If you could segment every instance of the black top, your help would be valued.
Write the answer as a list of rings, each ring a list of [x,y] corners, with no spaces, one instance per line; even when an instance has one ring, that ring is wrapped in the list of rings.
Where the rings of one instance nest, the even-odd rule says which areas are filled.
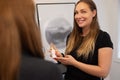
[[[95,45],[95,49],[94,53],[92,57],[89,56],[87,60],[84,59],[83,56],[77,57],[76,52],[76,51],[71,52],[70,54],[77,60],[84,63],[94,65],[98,65],[98,49],[105,47],[108,47],[113,48],[113,44],[108,33],[106,32],[104,32],[100,30],[100,32],[97,38]],[[95,76],[93,76],[84,72],[77,68],[69,65],[68,67],[67,65],[67,72],[65,74],[65,79],[68,80],[100,80],[100,78]]]
[[[24,52],[24,54],[22,54],[22,59],[20,71],[20,79],[18,80],[63,80],[62,77],[61,71],[59,69],[56,64],[52,63],[53,62],[46,61],[37,57],[33,57],[33,55],[31,55],[27,52]]]

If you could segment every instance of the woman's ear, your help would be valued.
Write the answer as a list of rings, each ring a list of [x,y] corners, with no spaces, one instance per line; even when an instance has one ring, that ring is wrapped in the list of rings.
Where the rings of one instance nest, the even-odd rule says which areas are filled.
[[[96,10],[93,10],[93,16],[94,18],[96,14]]]

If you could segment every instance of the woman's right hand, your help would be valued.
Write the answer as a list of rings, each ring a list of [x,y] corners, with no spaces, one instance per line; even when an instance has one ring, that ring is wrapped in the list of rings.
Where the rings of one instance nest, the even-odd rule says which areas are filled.
[[[49,51],[51,54],[53,48],[55,51],[56,58],[57,57],[62,57],[62,54],[61,53],[52,42],[50,45],[50,50]]]

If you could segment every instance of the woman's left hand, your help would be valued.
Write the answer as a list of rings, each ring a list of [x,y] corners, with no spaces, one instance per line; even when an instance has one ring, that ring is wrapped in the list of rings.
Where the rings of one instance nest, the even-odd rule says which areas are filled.
[[[72,65],[78,60],[76,60],[70,55],[65,55],[65,57],[57,57],[56,59],[60,62],[65,65]]]

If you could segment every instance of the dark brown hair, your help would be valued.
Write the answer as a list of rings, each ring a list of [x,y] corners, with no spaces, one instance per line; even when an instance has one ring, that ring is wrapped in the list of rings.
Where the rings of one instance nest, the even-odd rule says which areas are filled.
[[[45,58],[44,57],[42,50],[42,47],[40,31],[38,27],[37,26],[35,19],[35,9],[34,4],[32,0],[0,0],[0,80],[17,80],[18,73],[19,69],[21,56],[23,48],[29,51],[30,51],[33,56],[37,56],[41,58]]]

